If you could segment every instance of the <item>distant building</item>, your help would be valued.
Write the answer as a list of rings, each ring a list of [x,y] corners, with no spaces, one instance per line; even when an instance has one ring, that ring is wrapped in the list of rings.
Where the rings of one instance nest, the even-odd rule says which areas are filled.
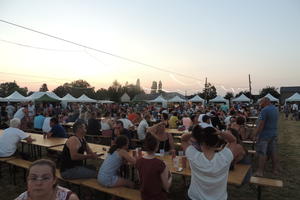
[[[125,103],[126,102],[130,102],[130,98],[128,94],[126,93],[124,93],[121,97],[121,99],[120,97],[121,102]]]
[[[297,92],[300,93],[300,86],[293,86],[289,87],[280,87],[280,100],[281,104],[284,104],[285,100],[286,99],[293,95],[293,94]]]
[[[185,99],[184,95],[180,94],[176,92],[164,92],[160,94],[159,93],[149,94],[139,94],[135,96],[135,97],[131,100],[136,102],[147,101],[152,100],[156,98],[160,95],[162,95],[164,99],[168,100],[176,96],[178,96],[184,99]]]

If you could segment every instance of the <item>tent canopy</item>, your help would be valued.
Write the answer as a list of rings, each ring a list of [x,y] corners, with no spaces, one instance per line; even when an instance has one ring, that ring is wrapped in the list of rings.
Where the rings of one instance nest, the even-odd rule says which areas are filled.
[[[125,92],[120,98],[121,102],[130,102],[130,96]]]
[[[110,104],[115,102],[108,100],[107,100],[98,100],[97,103],[106,104]]]
[[[25,98],[27,97],[25,97],[18,92],[19,91],[14,91],[13,93],[5,98],[3,98],[4,101],[13,102],[18,102],[29,101]]]
[[[200,102],[204,103],[205,100],[200,97],[199,95],[196,95],[192,98],[188,100],[191,102]]]
[[[209,100],[209,102],[218,103],[220,102],[225,103],[229,103],[227,102],[229,101],[224,98],[220,96],[218,96],[213,99]]]
[[[86,102],[95,103],[98,101],[95,100],[90,98],[84,94],[83,94],[77,99],[79,103],[80,102]]]
[[[39,98],[43,96],[45,94],[49,95],[48,96],[57,100],[61,100],[62,99],[55,94],[56,93],[50,92],[34,92],[34,93],[27,97],[25,98],[30,101],[34,101]]]
[[[46,94],[43,95],[39,98],[34,100],[37,102],[60,102],[60,100],[56,99],[51,97]]]
[[[269,93],[263,97],[268,97],[269,98],[271,102],[277,102],[277,103],[280,101]],[[257,101],[260,102],[262,98],[261,98]]]
[[[61,99],[62,101],[71,102],[78,102],[78,99],[74,97],[70,94],[69,93],[67,94],[62,98]]]
[[[149,102],[154,103],[161,103],[166,102],[168,101],[161,96],[163,95],[158,96],[158,97],[154,99],[149,101]]]
[[[290,97],[286,99],[286,102],[300,102],[300,94],[296,92],[295,94],[294,94]]]
[[[168,102],[186,102],[186,100],[179,97],[180,96],[176,96],[168,100]]]
[[[232,100],[234,102],[250,102],[250,98],[249,98],[243,94],[240,95],[240,96]]]

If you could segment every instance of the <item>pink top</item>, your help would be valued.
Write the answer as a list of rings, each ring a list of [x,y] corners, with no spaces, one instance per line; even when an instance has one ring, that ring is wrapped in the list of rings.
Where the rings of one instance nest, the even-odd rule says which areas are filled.
[[[188,117],[183,117],[182,120],[183,126],[187,129],[185,130],[189,129],[189,128],[192,124],[192,122],[190,118]]]

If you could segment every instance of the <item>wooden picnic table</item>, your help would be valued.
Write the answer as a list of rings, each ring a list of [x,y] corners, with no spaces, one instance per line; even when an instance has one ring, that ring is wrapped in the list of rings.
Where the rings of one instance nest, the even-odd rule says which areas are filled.
[[[107,157],[107,152],[109,151],[110,147],[110,146],[103,145],[91,143],[88,143],[88,144],[92,151],[97,153],[98,155],[102,154],[104,154],[99,157],[99,158],[104,159]],[[63,150],[63,145],[59,146],[58,146],[47,148],[50,150],[56,151],[58,152],[62,152]]]
[[[237,185],[241,185],[247,173],[251,167],[251,165],[237,164],[236,164],[234,168],[234,170],[230,170],[229,172],[228,179],[228,183],[231,184]],[[187,160],[186,168],[183,169],[183,171],[179,171],[175,168],[173,163],[172,156],[170,155],[166,155],[164,156],[158,156],[157,158],[161,159],[161,160],[165,161],[171,172],[171,173],[178,174],[186,176],[191,176],[191,170],[189,164],[189,163]],[[180,158],[179,167],[182,167],[181,163],[181,159]]]
[[[188,132],[177,130],[179,129],[174,129],[166,128],[165,131],[167,133],[169,133],[177,135],[181,135],[185,133],[189,133]]]
[[[54,137],[44,138],[44,136],[42,134],[28,133],[34,141],[33,140],[30,144],[34,145],[48,148],[51,147],[65,144],[67,138],[58,138]],[[27,141],[25,140],[20,141],[23,143],[27,143]]]

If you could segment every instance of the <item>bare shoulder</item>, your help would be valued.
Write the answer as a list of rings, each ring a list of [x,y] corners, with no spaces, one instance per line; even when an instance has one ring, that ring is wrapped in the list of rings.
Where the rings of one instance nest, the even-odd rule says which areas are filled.
[[[79,200],[79,199],[75,193],[73,193],[70,195],[68,200]]]

